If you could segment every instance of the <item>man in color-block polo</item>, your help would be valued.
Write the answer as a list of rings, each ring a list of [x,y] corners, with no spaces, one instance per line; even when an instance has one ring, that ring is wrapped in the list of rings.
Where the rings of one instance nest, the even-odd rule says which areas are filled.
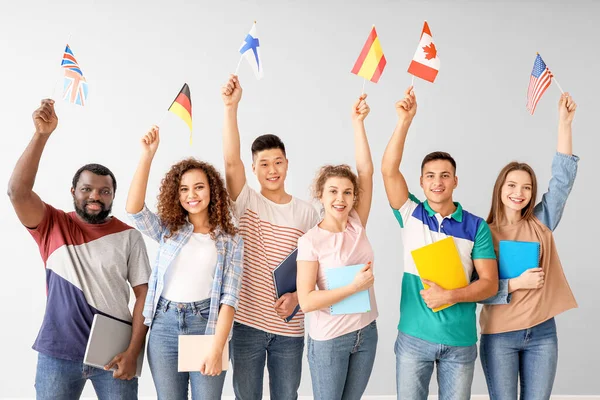
[[[416,98],[411,86],[406,92],[404,99],[395,104],[399,120],[382,159],[382,171],[388,200],[401,229],[404,248],[404,265],[398,334],[395,347],[397,372],[397,399],[427,400],[430,379],[436,364],[440,398],[463,400],[469,399],[477,351],[476,302],[494,295],[498,289],[497,266],[489,227],[483,219],[465,211],[459,203],[453,201],[452,194],[458,183],[455,160],[446,152],[429,153],[422,161],[420,183],[427,201],[421,202],[409,192],[405,179],[399,169],[406,137],[417,108]],[[415,250],[451,236],[460,256],[465,275],[472,283],[460,289],[446,290],[434,283],[420,278],[411,254]],[[454,305],[436,312],[432,310],[447,304]],[[430,286],[426,291],[423,282]]]
[[[111,171],[99,164],[87,164],[78,170],[72,180],[71,194],[75,211],[64,212],[42,201],[33,188],[41,157],[46,144],[58,123],[53,100],[46,99],[33,114],[35,134],[15,166],[9,183],[8,194],[20,222],[27,228],[37,244],[44,264],[47,289],[47,304],[42,324],[33,348],[39,353],[35,380],[36,400],[71,400],[80,398],[87,380],[92,381],[98,399],[137,400],[138,383],[135,377],[138,354],[143,351],[147,328],[143,323],[142,311],[147,291],[150,268],[145,245],[141,233],[110,215],[117,183]],[[83,361],[93,320],[97,313],[132,325],[132,335],[127,349],[113,358],[103,369],[84,365]],[[133,315],[129,309],[130,289],[132,287],[136,298]]]

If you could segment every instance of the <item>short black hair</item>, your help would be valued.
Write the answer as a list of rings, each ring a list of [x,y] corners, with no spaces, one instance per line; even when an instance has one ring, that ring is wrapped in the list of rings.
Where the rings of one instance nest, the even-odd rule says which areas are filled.
[[[113,193],[116,192],[117,186],[117,182],[115,177],[113,173],[106,167],[102,165],[93,163],[91,164],[87,164],[78,169],[78,170],[73,177],[72,184],[72,188],[75,189],[80,177],[81,173],[84,171],[89,171],[97,175],[104,176],[110,176],[112,180],[113,184]]]
[[[259,152],[266,150],[275,149],[280,149],[283,153],[285,157],[286,155],[285,146],[279,137],[273,134],[265,134],[256,138],[252,144],[251,149],[252,155],[253,157]]]
[[[426,155],[423,160],[421,166],[421,173],[423,172],[424,166],[428,163],[432,161],[441,160],[445,160],[450,162],[454,169],[454,173],[456,174],[456,163],[454,159],[449,153],[440,151],[436,151]]]

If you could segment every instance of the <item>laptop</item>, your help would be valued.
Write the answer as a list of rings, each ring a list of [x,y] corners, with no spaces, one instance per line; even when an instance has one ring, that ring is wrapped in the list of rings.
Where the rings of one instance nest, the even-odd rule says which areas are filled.
[[[118,354],[124,351],[128,348],[131,339],[132,329],[132,325],[96,313],[93,320],[84,358],[83,363],[86,365],[102,369]],[[144,356],[144,351],[141,351],[137,361],[137,368],[135,376],[140,378],[142,369]],[[116,371],[116,368],[111,369]]]
[[[178,354],[178,372],[200,372],[201,363],[213,344],[214,335],[179,335]],[[224,347],[222,354],[222,370],[227,370],[229,363],[229,342]]]

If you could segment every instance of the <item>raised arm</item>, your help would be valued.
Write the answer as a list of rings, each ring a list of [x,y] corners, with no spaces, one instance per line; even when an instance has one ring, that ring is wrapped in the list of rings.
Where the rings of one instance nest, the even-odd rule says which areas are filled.
[[[365,128],[364,121],[371,110],[366,102],[367,95],[363,93],[353,106],[352,115],[352,123],[354,132],[355,152],[355,156],[359,185],[361,189],[359,206],[355,207],[363,226],[366,226],[371,207],[373,187],[373,172],[374,168]]]
[[[41,199],[33,190],[33,188],[39,165],[42,153],[49,138],[52,133],[56,128],[58,123],[58,119],[54,109],[54,100],[49,99],[41,100],[41,105],[33,114],[33,119],[35,127],[35,132],[33,137],[23,153],[17,162],[10,179],[7,192],[14,209],[21,223],[28,228],[35,228],[41,223],[44,216],[45,207]]]
[[[554,158],[552,165],[552,177],[550,181],[548,191],[543,195],[540,203],[536,205],[534,212],[535,216],[550,229],[553,230],[557,227],[561,219],[567,199],[573,186],[577,171],[577,166],[578,158],[572,155],[572,124],[577,106],[568,93],[564,93],[559,100],[559,117],[558,132],[557,153]]]
[[[139,213],[144,207],[149,174],[152,162],[160,141],[159,134],[159,127],[154,124],[150,129],[141,139],[142,150],[139,162],[131,183],[126,204],[126,211],[131,214]]]
[[[230,74],[230,78],[222,88],[221,93],[225,108],[224,113],[223,138],[223,147],[225,167],[226,183],[229,194],[233,202],[237,199],[246,182],[245,169],[241,158],[240,145],[240,136],[238,126],[237,115],[238,107],[242,94],[242,90],[237,76]]]
[[[569,93],[563,93],[559,101],[559,118],[558,137],[557,152],[567,155],[572,155],[572,124],[577,106],[571,97]]]
[[[406,90],[404,99],[397,102],[395,106],[398,116],[398,120],[392,136],[385,150],[382,160],[382,165],[381,169],[385,188],[389,204],[395,209],[400,209],[408,199],[409,193],[405,179],[399,168],[402,159],[406,137],[410,126],[417,110],[417,104],[415,95],[412,86]]]

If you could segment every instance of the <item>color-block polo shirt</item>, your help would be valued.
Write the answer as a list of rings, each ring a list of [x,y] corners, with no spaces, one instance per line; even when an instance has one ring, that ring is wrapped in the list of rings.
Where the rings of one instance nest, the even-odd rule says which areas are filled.
[[[393,209],[394,214],[401,227],[404,247],[404,271],[402,283],[399,330],[404,333],[430,342],[452,346],[471,346],[477,342],[476,318],[476,303],[459,303],[435,313],[426,305],[420,294],[423,286],[410,251],[426,246],[449,236],[453,237],[462,262],[467,281],[471,281],[474,269],[473,259],[496,259],[492,238],[488,225],[483,219],[465,211],[459,203],[455,203],[456,211],[449,216],[445,217],[431,209],[427,201],[421,202],[411,194],[405,204],[399,210]]]

